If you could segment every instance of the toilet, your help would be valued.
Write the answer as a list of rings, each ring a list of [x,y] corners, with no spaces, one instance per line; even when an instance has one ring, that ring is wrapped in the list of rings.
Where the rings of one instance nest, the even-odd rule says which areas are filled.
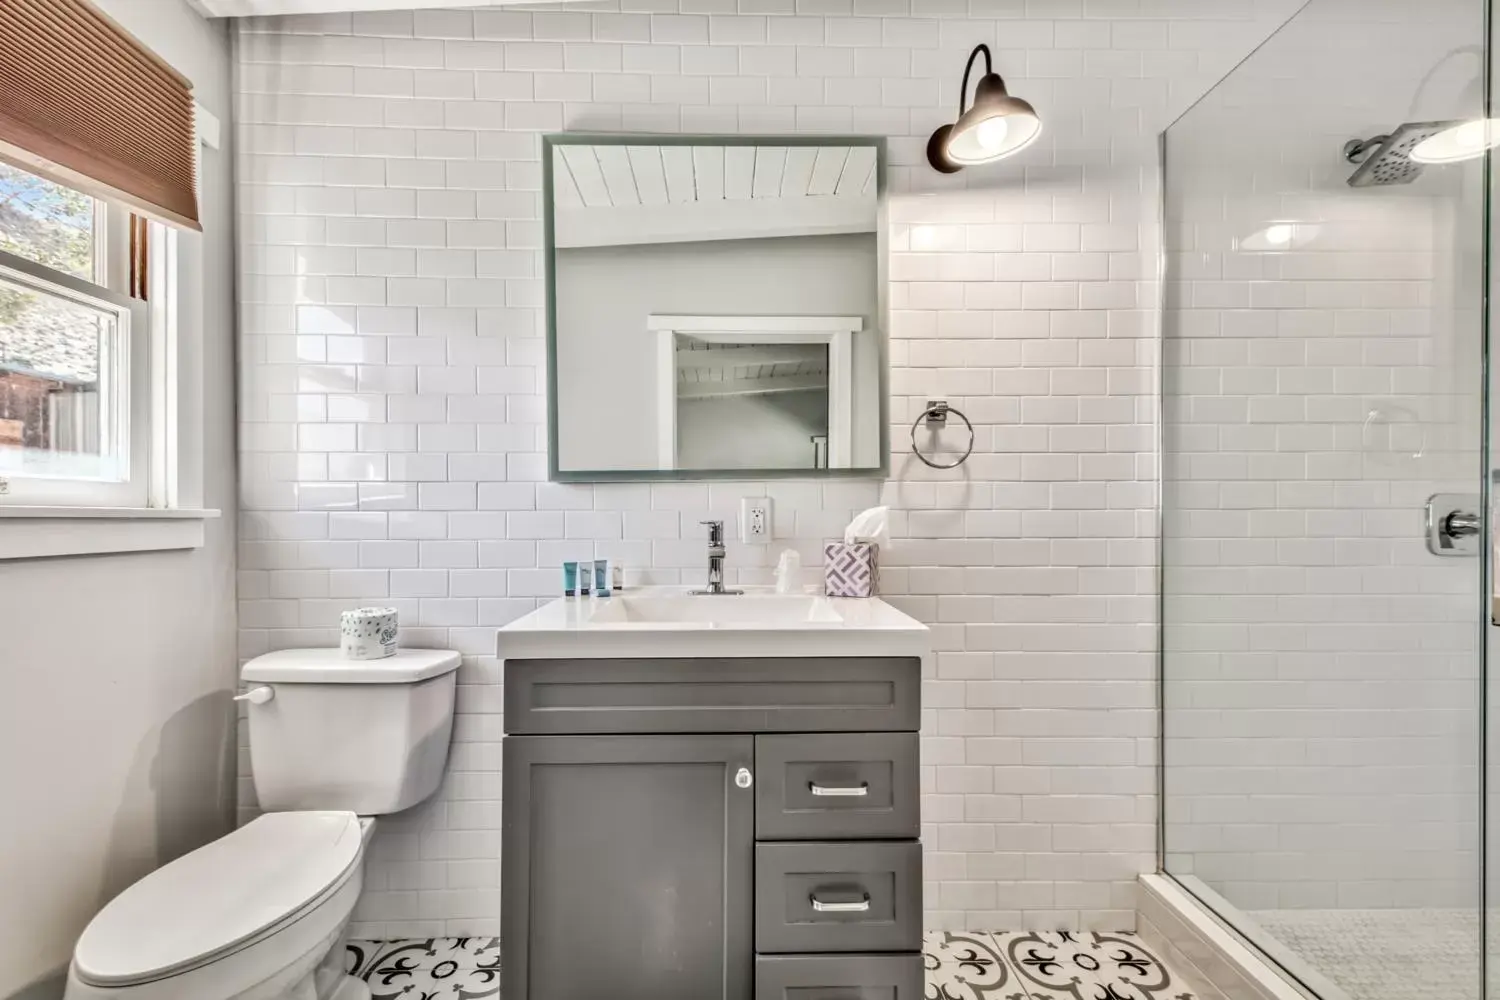
[[[125,889],[92,920],[75,946],[64,1000],[370,1000],[369,988],[343,971],[345,931],[362,887],[364,857],[379,815],[403,811],[433,795],[442,780],[451,737],[458,652],[408,649],[381,660],[349,661],[336,648],[276,651],[253,659],[242,669],[253,777],[263,815],[218,840],[174,861]]]

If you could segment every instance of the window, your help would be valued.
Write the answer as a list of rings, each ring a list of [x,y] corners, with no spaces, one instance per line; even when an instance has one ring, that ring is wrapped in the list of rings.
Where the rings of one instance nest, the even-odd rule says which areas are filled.
[[[203,146],[218,149],[219,121],[194,100],[192,81],[87,0],[0,0],[0,394],[0,560],[185,548],[203,544],[203,519],[218,513],[202,509],[201,379],[205,258],[199,200]],[[224,184],[225,164],[218,160],[211,175]],[[130,19],[149,28],[147,16]]]
[[[143,223],[124,209],[0,162],[0,504],[141,507],[153,505],[149,462],[153,451],[151,391],[152,323],[146,302],[130,295],[130,286],[152,271],[149,262],[172,236],[163,226]]]

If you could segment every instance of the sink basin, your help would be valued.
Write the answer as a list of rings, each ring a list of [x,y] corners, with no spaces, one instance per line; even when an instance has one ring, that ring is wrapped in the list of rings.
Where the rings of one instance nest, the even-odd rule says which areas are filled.
[[[592,625],[646,623],[660,625],[747,625],[772,628],[806,625],[837,625],[845,621],[826,597],[815,595],[622,595],[594,602],[594,610],[588,621]]]
[[[698,595],[678,587],[649,587],[617,592],[611,597],[558,598],[499,629],[496,649],[501,658],[569,658],[825,656],[829,657],[929,655],[931,642],[925,626],[880,599],[831,598],[818,594],[777,594],[773,588],[750,586],[742,595]]]

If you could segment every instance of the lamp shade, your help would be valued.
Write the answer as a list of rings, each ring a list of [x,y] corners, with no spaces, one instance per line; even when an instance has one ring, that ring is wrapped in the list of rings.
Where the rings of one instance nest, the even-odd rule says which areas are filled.
[[[1041,134],[1042,122],[1035,108],[1027,101],[1010,95],[1002,78],[997,74],[987,71],[976,86],[973,100],[953,124],[941,126],[930,138],[927,151],[930,164],[939,172],[952,173],[965,167],[1000,159],[1018,152],[1033,143]],[[966,93],[970,70],[976,57],[983,53],[989,70],[989,52],[987,46],[979,45],[972,53],[965,71],[963,88]]]
[[[1002,158],[1019,151],[1033,142],[1041,134],[1042,122],[1030,102],[1009,96],[999,75],[992,74],[981,79],[973,105],[954,124],[947,138],[946,154],[949,159],[961,165],[972,165]]]

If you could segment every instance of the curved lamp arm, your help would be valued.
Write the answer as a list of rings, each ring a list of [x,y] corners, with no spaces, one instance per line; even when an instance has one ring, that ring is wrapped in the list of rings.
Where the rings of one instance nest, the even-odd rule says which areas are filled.
[[[970,75],[977,57],[982,53],[984,57],[985,67],[984,76],[992,75],[993,70],[991,52],[986,43],[979,43],[968,57],[962,79],[960,98],[959,118],[961,118],[967,109]]]

